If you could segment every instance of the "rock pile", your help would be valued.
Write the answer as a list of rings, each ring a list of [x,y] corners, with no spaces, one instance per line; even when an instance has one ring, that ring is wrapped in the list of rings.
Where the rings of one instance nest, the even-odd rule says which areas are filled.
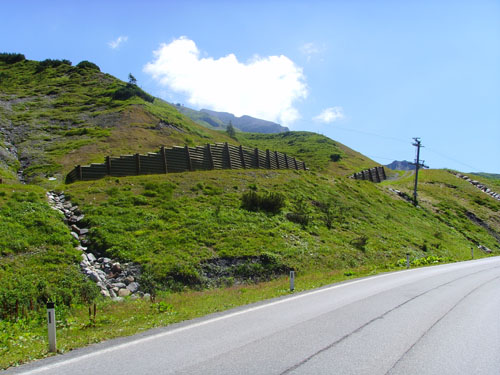
[[[479,182],[475,180],[473,180],[469,177],[465,175],[459,174],[461,173],[456,173],[455,176],[456,176],[467,181],[478,188],[479,189],[492,197],[497,200],[500,201],[500,194],[497,193],[491,190],[487,187]]]
[[[149,297],[147,293],[145,294],[139,290],[140,286],[136,279],[140,274],[141,270],[139,265],[132,263],[126,263],[122,264],[112,259],[105,257],[97,257],[87,249],[89,242],[88,237],[89,229],[82,226],[81,224],[84,217],[78,206],[74,205],[65,197],[64,193],[47,192],[47,199],[52,208],[60,212],[64,215],[64,222],[68,225],[71,234],[78,242],[76,249],[82,252],[80,266],[82,271],[86,276],[97,284],[101,290],[101,294],[114,300],[120,300],[127,296],[133,296],[130,298]]]
[[[408,202],[413,202],[412,198],[406,193],[396,189],[389,187],[388,190],[396,194]]]

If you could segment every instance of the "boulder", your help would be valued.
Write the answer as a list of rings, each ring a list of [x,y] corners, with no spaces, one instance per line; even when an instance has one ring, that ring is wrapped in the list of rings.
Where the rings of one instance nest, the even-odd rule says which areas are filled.
[[[121,297],[125,297],[130,295],[131,293],[132,292],[128,289],[124,288],[118,291],[118,296]]]
[[[96,282],[96,283],[101,281],[99,276],[96,271],[90,271],[88,275],[88,276],[92,281]]]
[[[115,264],[114,262],[111,268],[111,272],[116,273],[114,274],[118,274],[122,272],[122,269],[120,263],[116,262]]]
[[[131,291],[131,293],[133,293],[137,292],[139,288],[139,284],[136,282],[133,282],[129,283],[126,287],[127,289]]]

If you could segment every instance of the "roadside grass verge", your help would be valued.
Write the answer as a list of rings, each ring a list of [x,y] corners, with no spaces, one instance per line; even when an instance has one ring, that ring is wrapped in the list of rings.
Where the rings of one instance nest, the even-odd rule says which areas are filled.
[[[57,345],[59,354],[106,340],[135,334],[154,328],[161,327],[237,307],[269,299],[288,295],[359,277],[370,276],[400,268],[393,266],[389,268],[363,267],[341,270],[319,270],[306,274],[296,274],[295,293],[289,292],[289,279],[285,276],[265,282],[199,291],[188,290],[180,292],[161,292],[154,304],[148,299],[133,300],[127,297],[123,302],[116,302],[100,299],[96,301],[96,315],[94,320],[93,309],[89,319],[88,306],[80,304],[67,308],[56,308],[57,330]],[[17,321],[0,321],[0,370],[55,354],[48,352],[48,344],[44,310]]]

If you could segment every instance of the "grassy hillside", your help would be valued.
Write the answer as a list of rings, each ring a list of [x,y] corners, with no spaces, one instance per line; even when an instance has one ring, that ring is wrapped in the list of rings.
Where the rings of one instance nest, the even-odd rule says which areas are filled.
[[[12,179],[20,167],[28,179],[38,176],[46,177],[54,175],[59,177],[77,164],[84,164],[97,161],[101,162],[104,156],[129,153],[154,151],[162,145],[193,145],[230,139],[224,134],[204,128],[178,112],[174,107],[163,101],[151,97],[134,85],[130,99],[118,94],[130,86],[108,74],[102,73],[94,64],[79,64],[73,67],[67,62],[52,60],[41,62],[25,60],[15,63],[0,62],[0,168],[3,177]]]
[[[307,166],[315,171],[333,175],[349,175],[354,172],[380,165],[379,164],[359,153],[338,142],[332,140],[322,135],[314,133],[300,131],[302,132],[287,132],[275,134],[237,133],[237,137],[238,141],[247,146],[280,151],[296,157],[307,162]]]
[[[297,269],[304,272],[319,268],[340,269],[370,264],[384,267],[395,262],[409,252],[416,258],[431,255],[460,259],[469,257],[471,246],[481,244],[498,251],[500,246],[487,230],[471,221],[465,213],[472,212],[500,234],[499,210],[500,204],[469,184],[444,171],[423,172],[420,193],[421,207],[417,209],[388,190],[388,186],[411,192],[412,177],[379,185],[345,178],[332,179],[324,175],[300,171],[216,171],[104,180],[96,182],[81,182],[68,186],[66,192],[84,209],[91,230],[94,247],[114,257],[143,264],[161,284],[168,286],[176,283],[198,285],[210,283],[203,276],[204,263],[215,259],[250,257],[258,277],[266,278],[276,270]],[[242,196],[252,190],[264,196],[269,193],[282,194],[285,202],[280,212],[250,211],[242,207]],[[273,258],[269,269],[256,258],[269,255]],[[307,218],[303,223],[292,215],[302,215]]]
[[[471,247],[486,246],[497,256],[500,252],[500,202],[446,170],[422,170],[419,184],[419,208],[395,194],[394,189],[412,195],[413,173],[394,173],[394,179],[377,184],[348,178],[351,173],[377,165],[374,161],[327,137],[303,131],[272,134],[236,133],[236,139],[192,122],[170,105],[101,71],[90,62],[73,66],[63,61],[4,61],[0,59],[0,186],[0,368],[47,355],[43,305],[49,299],[57,301],[60,345],[65,350],[114,337],[287,293],[286,276],[291,268],[297,271],[298,291],[347,278],[400,268],[408,252],[414,266],[469,259]],[[310,170],[218,170],[117,178],[62,184],[63,175],[77,164],[103,161],[104,156],[154,151],[161,145],[193,145],[222,141],[265,149],[277,150],[305,161]],[[81,256],[61,216],[49,207],[45,195],[47,188],[63,191],[86,216],[82,224],[89,228],[90,252],[141,265],[143,273],[140,283],[160,292],[156,303],[126,299],[121,305],[98,297],[95,285],[85,280],[78,269]],[[500,193],[500,180],[477,176],[477,180]],[[88,304],[97,303],[98,319],[88,319]],[[19,168],[31,183],[21,185],[15,176]],[[48,182],[48,176],[57,176],[57,180]],[[487,255],[476,250],[476,256]]]

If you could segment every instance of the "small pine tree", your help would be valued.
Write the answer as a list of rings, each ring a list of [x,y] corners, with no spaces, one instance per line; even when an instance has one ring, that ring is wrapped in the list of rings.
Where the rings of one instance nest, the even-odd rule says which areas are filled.
[[[227,134],[232,138],[235,139],[236,137],[236,132],[234,127],[230,121],[226,129]]]
[[[129,80],[129,84],[133,85],[137,85],[137,79],[130,73],[129,73],[128,78]]]

